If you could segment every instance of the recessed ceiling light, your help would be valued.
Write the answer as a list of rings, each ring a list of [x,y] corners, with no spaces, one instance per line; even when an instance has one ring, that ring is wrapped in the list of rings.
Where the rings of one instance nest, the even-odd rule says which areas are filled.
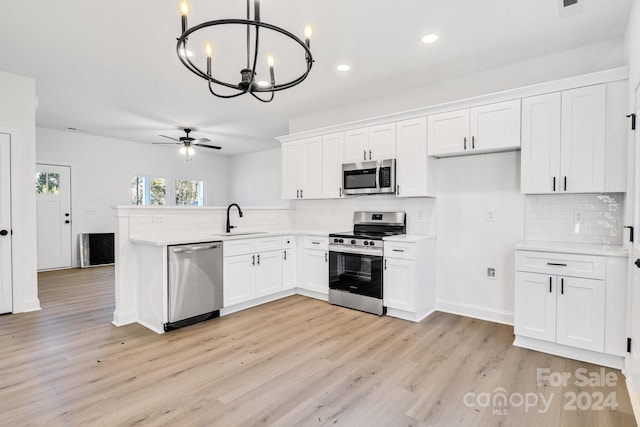
[[[339,64],[336,68],[337,70],[341,72],[345,72],[350,70],[350,66],[346,64]]]
[[[192,55],[194,55],[192,51],[188,49],[186,49],[186,56],[189,58],[194,56]],[[185,55],[185,49],[181,48],[179,51],[180,55],[184,57]]]
[[[439,38],[440,37],[436,34],[431,33],[433,34],[428,34],[422,37],[422,42],[426,44],[430,44],[436,42]]]

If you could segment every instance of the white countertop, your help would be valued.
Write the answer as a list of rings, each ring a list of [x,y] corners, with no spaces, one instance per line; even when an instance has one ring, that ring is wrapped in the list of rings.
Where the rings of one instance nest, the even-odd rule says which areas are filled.
[[[546,252],[556,252],[591,255],[612,256],[624,257],[628,256],[628,250],[621,246],[613,245],[602,245],[578,243],[551,242],[543,241],[524,241],[519,243],[515,247],[516,250],[526,250]]]
[[[245,239],[290,235],[301,235],[328,236],[328,232],[308,230],[295,232],[291,231],[253,232],[248,231],[238,231],[227,234],[222,234],[195,232],[177,232],[173,231],[164,233],[159,233],[139,234],[129,237],[129,241],[136,243],[157,246],[187,244]]]
[[[403,242],[407,243],[416,242],[429,239],[436,239],[436,235],[418,235],[406,234],[404,235],[387,236],[382,239],[385,241]]]

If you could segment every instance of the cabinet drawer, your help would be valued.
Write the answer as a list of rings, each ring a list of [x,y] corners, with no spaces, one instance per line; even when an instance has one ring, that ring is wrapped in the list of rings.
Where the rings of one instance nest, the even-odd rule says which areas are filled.
[[[516,250],[516,270],[530,272],[597,279],[605,279],[606,271],[606,257],[598,256],[560,253]]]
[[[281,237],[282,250],[283,249],[290,249],[295,248],[296,244],[294,235],[286,235]]]
[[[394,242],[384,241],[384,256],[390,258],[409,259],[413,260],[416,256],[415,251],[416,253],[415,244],[413,243],[408,243]]]
[[[310,236],[304,236],[304,248],[309,249],[328,250],[328,244],[329,240],[328,237]]]
[[[234,256],[239,255],[250,254],[255,252],[255,243],[254,239],[239,239],[237,240],[229,240],[223,242],[223,251],[224,257]]]
[[[276,236],[272,237],[267,237],[255,239],[255,252],[263,252],[267,251],[280,250],[282,246],[282,240],[281,236]]]

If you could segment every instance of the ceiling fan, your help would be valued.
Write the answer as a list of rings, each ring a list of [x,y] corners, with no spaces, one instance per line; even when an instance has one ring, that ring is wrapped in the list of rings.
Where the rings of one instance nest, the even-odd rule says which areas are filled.
[[[222,147],[218,146],[210,145],[205,144],[208,142],[212,142],[207,138],[201,138],[197,139],[189,136],[192,129],[188,128],[184,128],[185,136],[183,136],[178,139],[164,135],[158,135],[176,142],[170,142],[158,142],[152,144],[158,144],[162,145],[167,144],[173,144],[182,145],[179,150],[180,154],[190,156],[195,154],[195,149],[194,151],[193,146],[208,148],[216,150],[220,150]]]

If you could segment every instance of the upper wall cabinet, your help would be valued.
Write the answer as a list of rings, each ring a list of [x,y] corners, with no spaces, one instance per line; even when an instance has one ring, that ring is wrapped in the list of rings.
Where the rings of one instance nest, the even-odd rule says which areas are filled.
[[[435,196],[435,159],[427,157],[427,120],[425,116],[420,118],[401,121],[396,123],[396,149],[397,153],[396,168],[396,197],[404,197]]]
[[[380,125],[363,128],[347,131],[344,134],[344,163],[352,163],[373,160],[382,160],[396,158],[396,136],[395,123],[389,123]]]
[[[624,107],[626,97],[619,82],[584,87],[522,99],[522,116],[521,191],[526,194],[610,192],[625,191],[625,158],[626,134],[624,130]]]
[[[520,99],[434,115],[428,116],[428,156],[442,157],[469,154],[475,154],[511,150],[520,148]]]
[[[322,137],[314,137],[292,142],[283,144],[281,152],[282,160],[282,198],[287,199],[317,199],[322,197]]]
[[[342,197],[342,167],[344,152],[344,133],[340,132],[322,136],[322,198],[338,198]]]

